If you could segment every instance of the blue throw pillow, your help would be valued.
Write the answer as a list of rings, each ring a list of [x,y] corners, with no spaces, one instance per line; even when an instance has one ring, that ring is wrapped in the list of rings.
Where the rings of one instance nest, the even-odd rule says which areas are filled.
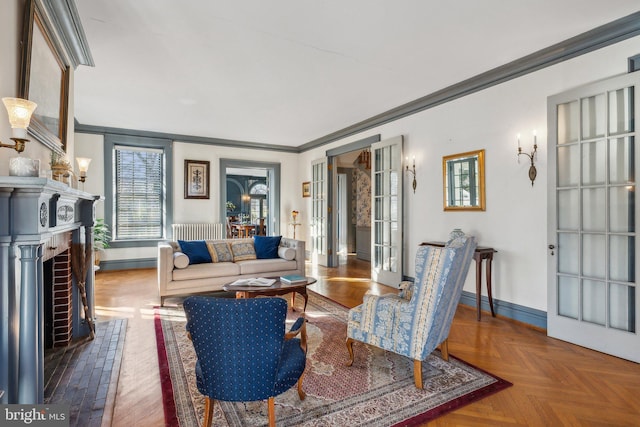
[[[254,236],[254,246],[256,254],[257,259],[269,259],[278,258],[278,249],[282,236]]]
[[[188,256],[189,260],[189,264],[211,263],[212,260],[205,241],[203,240],[186,241],[178,240],[180,247],[182,252]]]

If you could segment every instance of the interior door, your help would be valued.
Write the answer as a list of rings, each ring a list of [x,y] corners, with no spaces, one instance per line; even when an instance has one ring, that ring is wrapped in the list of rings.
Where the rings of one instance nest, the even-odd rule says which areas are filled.
[[[636,267],[639,261],[636,243],[638,216],[636,193],[636,181],[639,150],[635,149],[636,127],[640,109],[636,89],[640,84],[640,73],[633,73],[606,80],[551,97],[548,101],[549,144],[548,235],[549,254],[548,303],[548,335],[586,347],[640,363],[640,342],[636,309],[639,303],[636,280]]]
[[[400,136],[372,144],[371,149],[373,157],[372,174],[372,238],[371,271],[373,281],[398,288],[402,278],[403,252],[402,237],[403,202],[402,197],[403,181],[402,158],[402,136]]]
[[[313,262],[323,266],[328,266],[328,250],[327,239],[328,231],[327,227],[328,213],[327,197],[328,195],[328,178],[327,157],[312,162],[311,195],[312,214],[311,217],[311,246]]]

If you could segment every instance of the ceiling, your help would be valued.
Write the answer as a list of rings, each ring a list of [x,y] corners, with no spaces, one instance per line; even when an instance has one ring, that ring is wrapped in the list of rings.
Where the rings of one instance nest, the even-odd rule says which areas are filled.
[[[436,91],[637,11],[639,0],[457,0],[453,1],[429,0],[326,0],[237,1],[201,0],[75,0],[96,67],[79,67],[75,74],[75,118],[82,124],[296,147]]]

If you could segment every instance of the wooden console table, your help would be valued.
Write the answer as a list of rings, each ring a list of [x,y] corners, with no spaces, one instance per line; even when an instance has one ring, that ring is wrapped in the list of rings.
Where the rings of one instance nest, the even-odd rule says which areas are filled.
[[[481,278],[482,274],[481,269],[483,260],[487,259],[486,268],[486,283],[488,299],[492,317],[495,317],[495,314],[492,297],[492,291],[491,272],[492,268],[493,254],[497,252],[494,248],[488,247],[477,246],[474,253],[473,258],[476,264],[476,297],[477,319],[479,322],[481,319]],[[441,247],[445,246],[445,242],[424,242],[420,245],[425,245]]]

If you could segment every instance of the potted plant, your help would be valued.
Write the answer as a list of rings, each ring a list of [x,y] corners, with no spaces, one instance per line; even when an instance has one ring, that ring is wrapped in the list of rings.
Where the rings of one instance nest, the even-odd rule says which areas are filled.
[[[97,267],[100,263],[100,251],[101,251],[109,247],[109,243],[111,238],[109,227],[104,221],[104,219],[100,218],[95,220],[95,224],[93,228],[94,246],[94,263]]]

